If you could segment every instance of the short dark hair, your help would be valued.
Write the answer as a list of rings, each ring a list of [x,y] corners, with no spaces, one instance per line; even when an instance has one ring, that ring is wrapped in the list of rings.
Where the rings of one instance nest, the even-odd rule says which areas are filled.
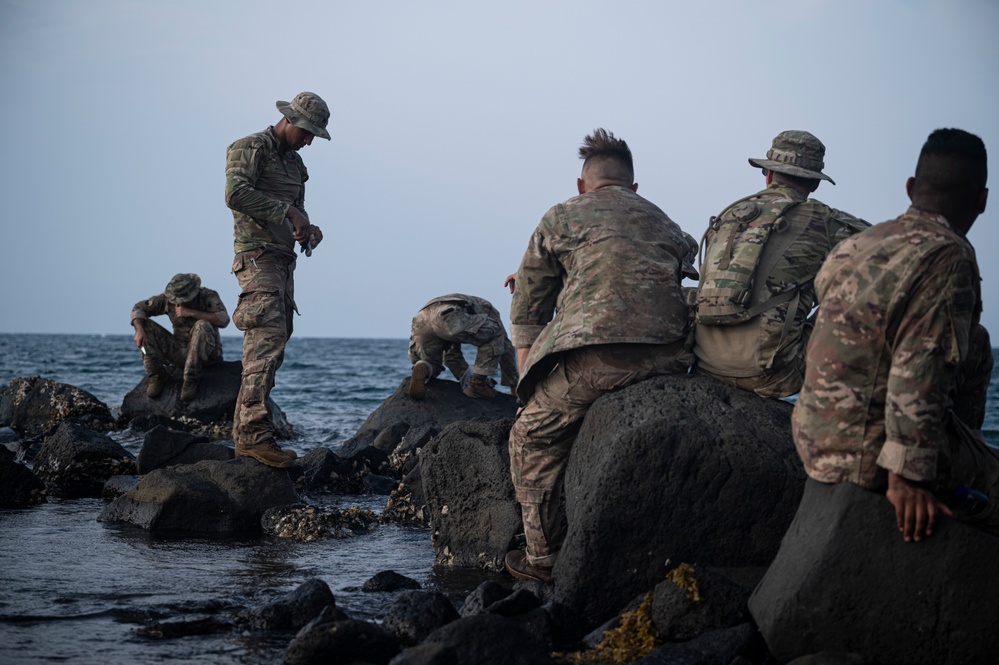
[[[774,170],[771,170],[775,182],[788,185],[809,193],[816,191],[821,181],[818,179],[806,178],[785,173]]]
[[[921,150],[916,168],[913,189],[914,202],[918,199],[921,205],[927,205],[944,214],[960,212],[975,204],[987,181],[987,153],[983,140],[977,136],[959,129],[938,129],[931,133]]]
[[[630,183],[634,183],[634,171],[632,154],[627,144],[624,140],[616,138],[613,133],[602,128],[598,128],[584,138],[583,144],[579,149],[579,157],[584,160],[583,172],[592,171],[595,175],[605,178]]]

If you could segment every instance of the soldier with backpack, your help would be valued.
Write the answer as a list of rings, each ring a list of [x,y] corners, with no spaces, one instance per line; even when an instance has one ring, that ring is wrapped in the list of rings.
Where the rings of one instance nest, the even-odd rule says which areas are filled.
[[[696,371],[764,397],[784,397],[799,392],[803,381],[805,349],[812,326],[811,313],[816,301],[813,280],[827,255],[840,241],[870,226],[867,222],[808,197],[823,179],[835,184],[823,171],[825,146],[814,136],[806,131],[789,130],[777,135],[765,159],[749,159],[749,164],[763,169],[767,188],[730,205],[716,217],[712,217],[701,244],[700,280],[696,300],[694,347]]]

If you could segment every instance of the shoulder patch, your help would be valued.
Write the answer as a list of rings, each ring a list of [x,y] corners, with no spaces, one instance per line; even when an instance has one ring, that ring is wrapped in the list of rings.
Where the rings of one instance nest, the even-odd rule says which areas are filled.
[[[755,202],[749,201],[743,201],[734,207],[731,211],[731,215],[738,221],[744,223],[751,221],[760,215],[761,211],[759,206]]]

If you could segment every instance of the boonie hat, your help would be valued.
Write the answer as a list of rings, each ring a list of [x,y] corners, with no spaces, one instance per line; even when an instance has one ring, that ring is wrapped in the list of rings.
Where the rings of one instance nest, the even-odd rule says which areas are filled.
[[[183,304],[190,301],[196,297],[201,287],[201,282],[200,278],[197,274],[191,273],[184,274],[182,273],[174,276],[168,284],[165,290],[165,295],[168,301],[174,305]]]
[[[311,92],[300,92],[291,102],[277,101],[276,106],[290,123],[308,131],[318,137],[330,140],[330,134],[326,129],[330,115],[329,107],[319,96]]]
[[[816,137],[807,131],[789,130],[780,133],[774,139],[771,148],[764,159],[749,158],[749,163],[753,166],[804,178],[825,180],[835,185],[834,181],[822,172],[825,147]]]

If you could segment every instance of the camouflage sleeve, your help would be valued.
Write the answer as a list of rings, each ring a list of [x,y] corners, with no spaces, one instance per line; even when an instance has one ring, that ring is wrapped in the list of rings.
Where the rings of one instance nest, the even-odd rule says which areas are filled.
[[[885,443],[877,459],[877,465],[913,481],[928,481],[936,478],[938,450],[947,443],[946,416],[960,363],[966,353],[976,300],[973,264],[958,246],[950,246],[939,252],[934,252],[916,269],[923,274],[910,291],[895,335],[885,401]]]
[[[219,295],[216,291],[209,289],[205,289],[205,297],[204,301],[207,312],[218,314],[222,322],[217,327],[222,328],[226,328],[230,320],[227,310]]]
[[[153,316],[163,315],[167,313],[167,302],[164,294],[160,294],[148,299],[136,303],[132,309],[130,315],[130,324],[137,319],[145,320]]]
[[[556,257],[551,251],[547,235],[551,233],[552,222],[556,215],[554,207],[548,212],[532,235],[516,275],[515,290],[511,305],[511,336],[514,347],[522,348],[531,346],[554,315],[558,296],[563,287],[563,270]]]
[[[843,211],[834,209],[832,218],[828,225],[829,242],[830,249],[836,246],[840,242],[850,236],[870,227],[872,225],[864,220]]]
[[[227,206],[231,209],[245,214],[255,219],[282,225],[286,215],[289,204],[270,197],[255,187],[261,169],[267,156],[266,146],[248,137],[232,144],[227,151],[225,198]]]

